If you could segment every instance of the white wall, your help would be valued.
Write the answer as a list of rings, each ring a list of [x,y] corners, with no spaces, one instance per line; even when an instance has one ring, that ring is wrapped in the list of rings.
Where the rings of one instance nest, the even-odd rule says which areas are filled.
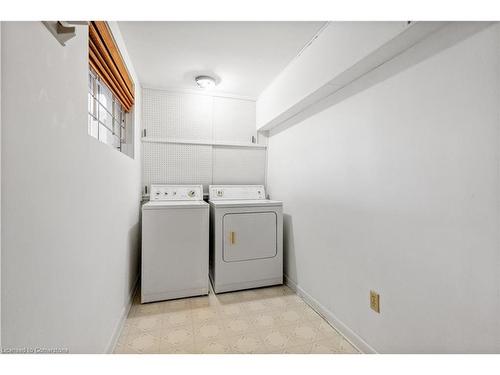
[[[255,118],[255,101],[246,99],[197,93],[145,88],[143,92],[143,126],[147,133],[147,142],[143,142],[143,188],[152,184],[203,184],[206,191],[209,184],[265,184],[266,153],[265,148],[246,147],[251,146],[252,136],[257,137]],[[165,143],[166,140],[179,143]],[[192,142],[187,145],[181,142]]]
[[[67,348],[72,352],[104,352],[111,347],[122,316],[126,311],[130,295],[138,270],[140,189],[140,163],[137,143],[135,160],[89,136],[87,132],[87,76],[88,72],[87,27],[77,27],[77,36],[62,47],[40,22],[2,22],[2,145],[1,150],[2,208],[2,347]],[[136,80],[136,97],[141,91]],[[136,125],[140,117],[140,111],[136,111]],[[115,34],[118,43],[122,44],[120,36]],[[141,109],[139,96],[136,108]]]
[[[379,48],[407,28],[407,22],[399,21],[395,22],[330,22],[303,52],[299,57],[291,61],[289,65],[272,81],[260,95],[257,102],[257,128],[262,129],[299,102],[326,85],[330,85],[330,81],[352,67],[366,56]],[[335,85],[338,89],[347,82],[336,81]]]
[[[1,27],[2,22],[0,22],[0,213],[1,211],[1,137],[2,129],[1,102],[2,102],[1,97],[1,86],[2,88],[1,79],[1,75],[2,77],[1,70],[1,49],[2,51],[1,44],[1,33],[2,25]],[[0,216],[0,347],[2,347],[2,317],[1,310],[2,312],[1,297],[1,290],[2,292],[1,283],[1,261],[2,255],[1,257],[2,252],[1,239],[1,214]]]
[[[500,149],[500,27],[495,25],[362,92],[355,95],[269,138],[268,157],[268,185],[271,198],[284,200],[286,273],[290,279],[319,304],[350,338],[383,353],[448,352],[500,352],[500,237],[500,179],[499,175]],[[381,296],[381,313],[377,314],[369,308],[369,289],[377,290]]]

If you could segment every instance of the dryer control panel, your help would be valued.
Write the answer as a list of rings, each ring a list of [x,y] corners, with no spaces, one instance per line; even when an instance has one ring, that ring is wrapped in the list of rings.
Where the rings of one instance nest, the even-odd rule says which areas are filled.
[[[203,189],[202,185],[151,185],[150,201],[192,201],[203,200]]]
[[[265,189],[263,185],[209,185],[209,199],[212,200],[262,200],[266,199]]]

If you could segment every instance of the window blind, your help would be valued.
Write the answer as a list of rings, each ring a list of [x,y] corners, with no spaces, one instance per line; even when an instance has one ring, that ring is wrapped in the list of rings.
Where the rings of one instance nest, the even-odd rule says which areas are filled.
[[[103,21],[91,21],[89,24],[89,64],[100,78],[109,88],[121,103],[125,111],[128,112],[132,109],[134,102],[134,85],[107,23]]]

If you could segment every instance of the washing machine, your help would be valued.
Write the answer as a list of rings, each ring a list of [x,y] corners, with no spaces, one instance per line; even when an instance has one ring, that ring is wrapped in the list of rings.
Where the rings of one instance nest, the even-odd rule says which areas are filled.
[[[209,206],[203,199],[203,189],[201,185],[152,185],[150,191],[150,201],[142,206],[142,254],[141,277],[141,303],[208,294],[209,283],[208,274],[209,248]]]
[[[209,185],[210,223],[211,240],[210,245],[210,277],[214,291],[218,293],[281,284],[283,283],[283,243],[282,202],[266,199],[265,186],[257,185]]]

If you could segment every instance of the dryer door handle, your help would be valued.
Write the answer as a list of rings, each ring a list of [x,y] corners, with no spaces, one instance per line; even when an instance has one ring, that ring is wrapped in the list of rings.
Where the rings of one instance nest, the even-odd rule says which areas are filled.
[[[232,231],[230,233],[230,244],[233,245],[235,244],[235,233],[236,232]]]

